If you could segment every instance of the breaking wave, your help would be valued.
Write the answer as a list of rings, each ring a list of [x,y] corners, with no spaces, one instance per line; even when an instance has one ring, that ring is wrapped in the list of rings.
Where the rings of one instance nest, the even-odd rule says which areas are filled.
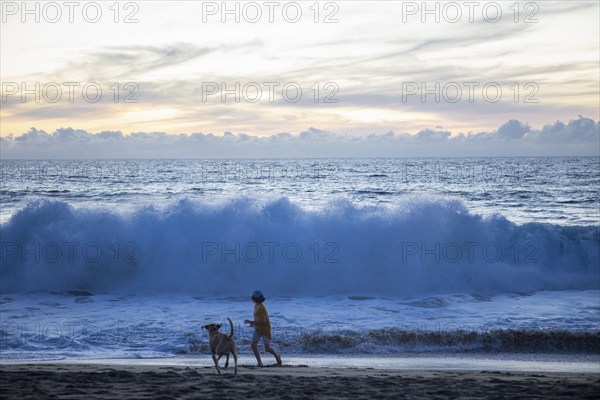
[[[96,292],[149,292],[249,293],[257,287],[275,295],[348,294],[413,296],[434,293],[497,293],[600,288],[600,226],[567,226],[533,223],[518,225],[501,215],[485,217],[470,212],[459,200],[409,198],[390,207],[357,206],[342,198],[318,209],[303,208],[284,198],[268,202],[239,197],[220,204],[201,203],[184,199],[164,208],[146,207],[126,213],[104,208],[76,208],[63,201],[40,201],[30,203],[0,226],[2,292],[85,290]]]
[[[413,329],[409,327],[385,328],[366,330],[334,329],[330,326],[324,326],[320,329],[310,330],[303,329],[275,331],[273,338],[275,345],[287,354],[343,354],[347,355],[368,354],[392,354],[437,352],[534,353],[591,353],[600,354],[600,330],[539,329],[534,327],[511,329],[501,329],[483,326],[478,329],[447,329],[435,330]],[[187,332],[187,346],[174,346],[172,350],[173,354],[209,354],[208,339],[204,336]],[[242,353],[248,351],[251,341],[251,332],[244,333],[237,330],[235,337],[236,342],[241,345]]]

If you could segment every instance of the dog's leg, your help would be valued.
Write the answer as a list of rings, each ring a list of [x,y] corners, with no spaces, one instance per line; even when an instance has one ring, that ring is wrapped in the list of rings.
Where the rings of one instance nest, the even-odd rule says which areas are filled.
[[[234,361],[234,374],[237,375],[237,368],[238,364],[237,357],[237,351],[234,349],[232,352],[233,357]]]
[[[229,354],[226,355],[226,360],[224,368],[226,368],[224,369],[228,368],[229,362]]]
[[[217,370],[218,374],[222,374],[221,373],[218,363],[218,359],[216,358],[214,353],[213,352],[212,357],[214,362]]]

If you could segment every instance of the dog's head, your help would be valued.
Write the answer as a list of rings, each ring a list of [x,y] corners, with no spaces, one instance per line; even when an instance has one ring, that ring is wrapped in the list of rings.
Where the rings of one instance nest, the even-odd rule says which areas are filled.
[[[218,331],[222,325],[223,324],[208,324],[203,326],[202,327],[202,328],[207,330],[209,334],[211,334]]]

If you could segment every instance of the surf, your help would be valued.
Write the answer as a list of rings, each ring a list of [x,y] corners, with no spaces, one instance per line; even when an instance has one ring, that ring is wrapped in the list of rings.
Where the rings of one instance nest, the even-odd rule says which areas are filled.
[[[64,201],[34,201],[14,213],[9,220],[0,225],[1,289],[2,293],[36,291],[86,290],[96,293],[127,292],[133,293],[182,292],[229,294],[245,293],[257,287],[276,295],[310,295],[329,294],[419,296],[438,293],[514,293],[547,290],[600,289],[600,226],[572,226],[537,223],[516,224],[500,214],[484,216],[472,212],[459,200],[410,197],[388,206],[360,206],[340,197],[318,208],[301,206],[284,197],[269,201],[240,197],[217,203],[180,199],[163,208],[148,206],[121,213],[106,207],[76,207]]]

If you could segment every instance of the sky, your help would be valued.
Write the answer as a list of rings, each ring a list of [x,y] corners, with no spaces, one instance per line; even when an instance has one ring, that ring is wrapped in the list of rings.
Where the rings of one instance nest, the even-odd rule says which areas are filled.
[[[159,1],[113,2],[1,2],[0,69],[1,86],[0,157],[13,158],[97,156],[154,157],[168,153],[168,157],[211,156],[268,156],[543,155],[599,155],[600,149],[598,126],[600,107],[600,5],[597,1],[477,2],[344,1],[252,2]]]

